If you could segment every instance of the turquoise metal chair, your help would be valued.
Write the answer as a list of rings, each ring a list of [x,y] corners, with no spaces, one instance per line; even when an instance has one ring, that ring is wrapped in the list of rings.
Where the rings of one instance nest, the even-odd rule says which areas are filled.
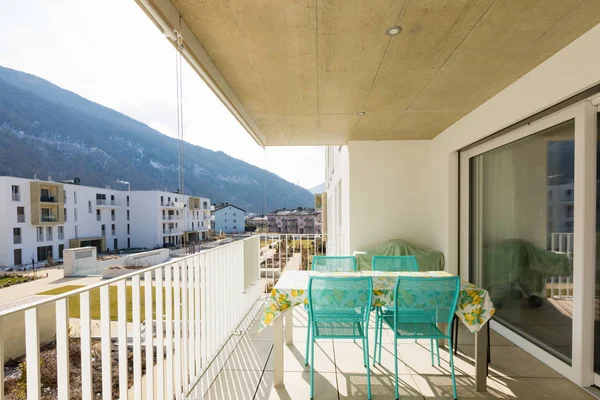
[[[314,399],[314,342],[319,339],[361,339],[363,346],[363,360],[367,370],[367,385],[368,399],[371,399],[370,371],[368,343],[368,329],[372,300],[373,289],[371,277],[323,277],[313,276],[309,278],[308,291],[309,324],[312,328],[312,336],[310,342],[310,398]]]
[[[415,256],[374,256],[372,260],[372,271],[418,272],[418,264]],[[381,363],[383,320],[383,315],[391,315],[394,313],[394,309],[390,307],[376,307],[375,322],[375,337],[373,363],[377,362]],[[439,365],[440,363],[438,342],[436,341],[437,356]],[[431,351],[433,356],[433,339],[431,342]],[[432,365],[433,363],[433,357],[432,358]]]
[[[454,399],[457,398],[452,346],[451,324],[456,309],[460,291],[460,277],[454,276],[450,277],[398,277],[395,289],[394,315],[384,315],[383,320],[394,332],[395,388],[396,399],[398,399],[398,367],[397,340],[404,339],[426,339],[435,340],[444,339],[448,341],[451,373]],[[437,325],[441,323],[446,324],[443,332]]]
[[[356,258],[353,256],[314,256],[312,260],[312,265],[311,269],[314,271],[327,272],[352,272],[357,271],[357,267]],[[306,349],[305,366],[308,366],[309,351],[309,347],[311,330],[310,323],[307,327]],[[308,312],[308,306],[305,305],[305,308]]]
[[[331,272],[352,272],[357,271],[357,267],[356,258],[353,256],[314,256],[312,260],[312,271]]]

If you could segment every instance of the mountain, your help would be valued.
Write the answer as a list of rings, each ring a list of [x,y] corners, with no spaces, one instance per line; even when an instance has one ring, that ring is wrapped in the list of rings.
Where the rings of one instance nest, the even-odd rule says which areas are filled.
[[[35,76],[0,66],[0,174],[31,178],[36,174],[40,177],[52,176],[55,181],[80,177],[82,185],[102,187],[108,185],[115,186],[118,179],[129,181],[133,190],[166,189],[175,191],[178,185],[177,170],[177,140],[162,134],[142,123],[106,107],[102,106]],[[210,198],[213,203],[228,202],[252,212],[265,212],[265,182],[267,210],[283,208],[310,207],[314,202],[314,197],[309,191],[287,181],[272,173],[220,152],[185,143],[185,193]]]
[[[312,194],[317,194],[322,193],[326,191],[326,187],[324,182],[312,188],[308,189]]]

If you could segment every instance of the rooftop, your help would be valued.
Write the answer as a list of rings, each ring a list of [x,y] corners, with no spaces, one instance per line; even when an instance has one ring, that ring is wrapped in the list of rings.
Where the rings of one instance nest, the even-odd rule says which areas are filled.
[[[285,208],[272,211],[272,212],[268,213],[269,216],[276,216],[278,215],[283,216],[291,216],[308,215],[312,215],[320,213],[322,211],[317,211],[316,212],[314,208],[306,208],[298,207],[300,208],[292,209],[285,209]]]

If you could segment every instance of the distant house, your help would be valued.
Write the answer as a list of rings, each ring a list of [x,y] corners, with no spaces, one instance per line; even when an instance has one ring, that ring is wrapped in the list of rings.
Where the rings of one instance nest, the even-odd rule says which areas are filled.
[[[243,233],[245,230],[245,221],[246,211],[234,205],[227,203],[221,203],[221,205],[216,205],[212,211],[213,216],[214,232],[215,234],[224,233]]]
[[[277,233],[300,234],[320,234],[322,231],[322,214],[320,210],[316,210],[312,208],[304,208],[300,207],[296,209],[282,209],[273,211],[268,214],[268,228],[269,232]]]
[[[268,227],[268,221],[266,216],[260,215],[249,215],[246,219],[246,227],[247,231],[255,232],[256,231],[266,231]]]

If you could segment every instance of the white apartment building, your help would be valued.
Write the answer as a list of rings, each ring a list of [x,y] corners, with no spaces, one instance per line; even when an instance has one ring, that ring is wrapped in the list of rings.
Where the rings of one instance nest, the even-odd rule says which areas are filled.
[[[195,242],[207,239],[210,226],[210,199],[162,191],[132,191],[131,198],[132,216],[136,222],[131,225],[132,247],[152,247],[168,245],[179,245],[183,243]]]
[[[3,176],[0,180],[0,238],[0,266],[10,266],[43,262],[50,256],[60,260],[64,249],[85,246],[96,246],[101,251],[130,248],[152,248],[170,243],[180,244],[184,241],[197,241],[206,238],[210,220],[210,203],[209,199],[158,191],[125,191],[84,186],[73,184]]]

